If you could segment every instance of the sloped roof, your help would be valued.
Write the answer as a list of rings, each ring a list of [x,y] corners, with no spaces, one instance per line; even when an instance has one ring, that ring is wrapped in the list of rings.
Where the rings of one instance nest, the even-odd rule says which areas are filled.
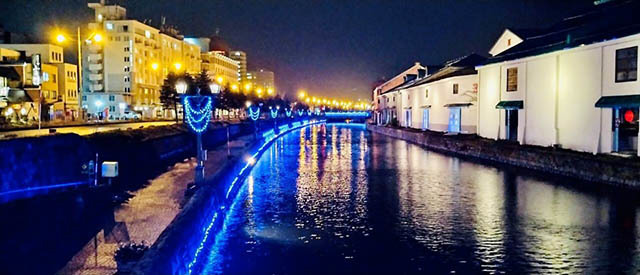
[[[457,76],[468,75],[477,73],[475,66],[483,63],[486,59],[485,57],[475,54],[469,54],[471,55],[462,56],[458,58],[446,62],[443,68],[425,78],[420,79],[409,86],[413,87],[428,83],[433,82],[451,77]]]
[[[626,0],[622,1],[613,1],[595,6],[590,10],[582,14],[566,18],[546,29],[530,30],[511,30],[521,37],[524,41],[505,51],[487,60],[484,64],[489,64],[527,57],[599,42],[640,33],[640,1]]]

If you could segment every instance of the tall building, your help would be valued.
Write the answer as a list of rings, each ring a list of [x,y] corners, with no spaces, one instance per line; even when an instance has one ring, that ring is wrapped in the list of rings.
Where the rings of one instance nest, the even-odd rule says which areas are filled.
[[[234,85],[238,85],[239,74],[238,72],[239,66],[238,62],[224,55],[224,52],[220,51],[211,51],[201,54],[202,64],[201,66],[203,70],[207,71],[210,79],[224,86],[232,87]]]
[[[82,106],[91,115],[112,119],[122,118],[126,112],[133,111],[139,113],[145,118],[172,116],[164,112],[160,100],[160,89],[165,76],[170,72],[196,74],[200,72],[200,48],[196,45],[185,42],[183,37],[173,28],[163,26],[158,29],[136,20],[126,18],[126,8],[116,5],[106,5],[102,2],[87,4],[95,12],[95,22],[88,23],[93,37],[100,36],[101,39],[87,40],[83,50],[83,89]]]
[[[238,81],[242,83],[246,82],[247,78],[247,57],[245,52],[241,51],[230,51],[229,53],[229,57],[234,60],[238,62],[239,66],[238,71],[239,76]]]
[[[260,88],[266,92],[270,94],[275,91],[275,87],[274,72],[262,69],[260,69],[255,71],[251,71],[247,73],[247,80],[251,82],[254,87]]]
[[[48,44],[0,44],[0,48],[10,49],[19,52],[24,59],[38,55],[41,63],[41,84],[37,90],[41,89],[41,93],[44,105],[50,109],[42,110],[43,114],[49,114],[48,119],[53,120],[75,120],[79,115],[79,98],[77,72],[77,66],[73,64],[64,63],[63,49],[60,46]],[[24,79],[23,83],[29,83],[33,75],[27,76],[22,75]],[[26,70],[18,70],[22,72]]]

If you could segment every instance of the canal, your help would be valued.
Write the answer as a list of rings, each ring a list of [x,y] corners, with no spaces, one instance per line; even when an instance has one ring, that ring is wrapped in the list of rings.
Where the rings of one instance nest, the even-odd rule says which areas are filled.
[[[637,194],[633,193],[578,187],[582,184],[568,179],[533,175],[524,171],[475,163],[429,151],[407,142],[368,132],[363,125],[329,124],[310,127],[293,132],[279,139],[257,162],[252,172],[246,179],[231,207],[220,232],[206,245],[202,255],[194,267],[193,274],[222,274],[255,273],[264,274],[325,273],[479,273],[636,273],[640,267]]]

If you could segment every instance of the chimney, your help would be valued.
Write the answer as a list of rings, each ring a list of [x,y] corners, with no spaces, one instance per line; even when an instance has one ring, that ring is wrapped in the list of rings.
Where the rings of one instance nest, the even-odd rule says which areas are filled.
[[[420,79],[425,77],[426,75],[426,69],[419,69],[417,70],[418,74],[417,78]]]

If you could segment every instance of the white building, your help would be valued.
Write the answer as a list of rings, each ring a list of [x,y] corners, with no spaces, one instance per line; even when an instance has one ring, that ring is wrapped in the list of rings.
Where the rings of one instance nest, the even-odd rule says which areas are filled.
[[[550,28],[536,32],[505,31],[490,52],[493,56],[483,66],[479,66],[478,135],[489,138],[514,140],[521,144],[548,146],[554,145],[575,150],[596,153],[605,153],[622,151],[638,153],[638,109],[640,105],[640,83],[637,76],[638,52],[640,37],[639,17],[635,13],[640,7],[637,2],[610,2],[595,7],[590,13],[568,18]]]
[[[478,81],[477,72],[474,67],[484,61],[484,57],[472,54],[445,63],[444,67],[424,78],[420,79],[396,89],[398,97],[397,109],[401,111],[399,117],[400,126],[419,129],[453,133],[476,133],[477,117],[477,105]]]
[[[392,120],[397,117],[395,106],[395,97],[391,93],[385,96],[381,96],[389,91],[406,84],[408,80],[412,80],[426,76],[427,69],[418,62],[415,62],[415,64],[387,81],[375,87],[372,91],[373,104],[372,104],[374,112],[374,120],[378,125],[391,123]],[[436,68],[432,70],[438,70]]]
[[[159,29],[138,21],[126,18],[126,9],[117,5],[105,5],[101,2],[87,4],[95,12],[95,22],[88,24],[92,39],[87,40],[83,50],[83,108],[93,115],[110,119],[118,119],[124,116],[126,111],[133,111],[141,114],[143,118],[153,118],[165,116],[160,99],[160,90],[164,79],[169,72],[196,74],[200,72],[200,48],[196,45],[185,42],[175,29],[163,26]],[[101,39],[95,39],[98,34]]]

